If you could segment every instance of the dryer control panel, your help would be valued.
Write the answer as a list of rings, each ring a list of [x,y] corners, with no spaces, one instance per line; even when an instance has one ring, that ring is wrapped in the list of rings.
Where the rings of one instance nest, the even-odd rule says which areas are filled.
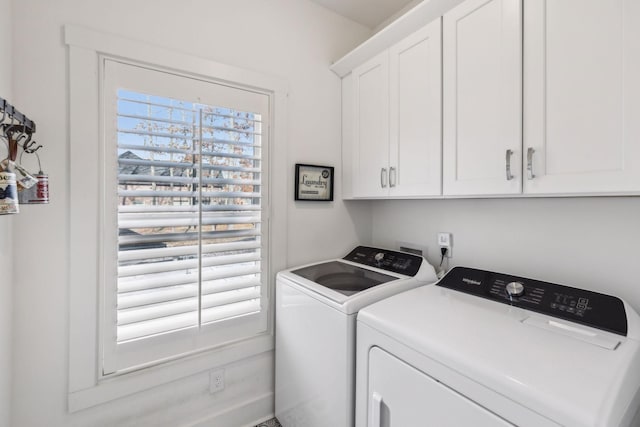
[[[624,304],[619,298],[612,296],[590,291],[542,281],[482,270],[463,267],[454,267],[437,285],[506,304],[537,312],[626,336],[627,332],[627,320]]]
[[[392,272],[409,276],[415,276],[419,271],[423,258],[419,256],[402,252],[363,246],[358,246],[346,256],[343,259],[372,267],[383,269]]]

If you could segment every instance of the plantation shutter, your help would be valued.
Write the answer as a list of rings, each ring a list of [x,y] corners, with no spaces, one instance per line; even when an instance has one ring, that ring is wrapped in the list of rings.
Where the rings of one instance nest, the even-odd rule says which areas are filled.
[[[264,279],[263,190],[263,117],[259,111],[245,111],[238,108],[117,87],[115,125],[117,160],[117,281],[115,301],[115,349],[168,337],[181,332],[196,333],[212,325],[224,327],[226,323],[238,324],[263,312]],[[237,327],[217,336],[222,343],[250,336],[260,331]],[[116,362],[111,370],[121,369],[135,362]],[[147,355],[134,361],[153,361],[153,355]],[[170,357],[166,350],[157,354]],[[198,349],[188,347],[181,352]],[[235,337],[229,331],[238,331]]]

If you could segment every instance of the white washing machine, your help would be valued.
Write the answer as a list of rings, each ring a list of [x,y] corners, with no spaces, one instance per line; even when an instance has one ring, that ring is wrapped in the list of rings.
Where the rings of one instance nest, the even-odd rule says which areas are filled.
[[[336,259],[278,272],[276,283],[276,365],[275,406],[276,416],[284,427],[349,427],[354,424],[356,315],[361,308],[397,293],[436,281],[435,269],[421,256],[377,248],[359,246],[342,259]]]
[[[363,309],[358,315],[356,427],[464,426],[485,427],[505,426],[542,427],[548,426],[599,427],[640,426],[640,317],[628,304],[616,297],[560,285],[480,270],[458,267],[451,270],[437,285],[419,288],[394,296]]]

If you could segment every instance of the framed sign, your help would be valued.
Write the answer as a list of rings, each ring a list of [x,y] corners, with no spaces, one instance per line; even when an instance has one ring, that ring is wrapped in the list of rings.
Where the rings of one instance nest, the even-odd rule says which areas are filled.
[[[333,201],[334,167],[303,164],[295,164],[295,200],[320,201]]]

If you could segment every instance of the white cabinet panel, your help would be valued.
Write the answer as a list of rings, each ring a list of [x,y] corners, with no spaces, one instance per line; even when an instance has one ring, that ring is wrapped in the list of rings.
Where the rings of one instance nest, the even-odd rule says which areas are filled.
[[[441,194],[441,21],[437,20],[413,34],[391,48],[389,53],[390,63],[390,146],[389,175],[390,196],[425,196]]]
[[[354,113],[355,117],[354,138],[353,176],[354,196],[359,197],[372,197],[383,196],[388,193],[389,117],[389,68],[388,51],[384,51],[353,71],[354,98],[355,104]]]
[[[640,65],[640,4],[636,0],[540,0],[525,2],[524,71],[524,142],[525,156],[523,168],[531,168],[524,181],[524,192],[529,193],[582,193],[640,191],[640,111],[638,106]]]
[[[481,427],[504,427],[512,425],[468,399],[411,366],[375,346],[369,353],[368,427],[422,427],[427,426],[450,427],[468,426]]]
[[[342,169],[341,167],[342,196],[345,200],[353,198],[354,156],[354,119],[354,101],[353,78],[353,74],[348,74],[342,78],[341,85],[341,98],[342,108],[341,112],[342,128]]]
[[[522,106],[521,87],[522,74],[521,67],[521,0],[467,0],[443,16],[443,82],[444,88],[443,111],[443,194],[448,195],[516,194],[521,192],[521,148],[522,144],[521,125]]]

